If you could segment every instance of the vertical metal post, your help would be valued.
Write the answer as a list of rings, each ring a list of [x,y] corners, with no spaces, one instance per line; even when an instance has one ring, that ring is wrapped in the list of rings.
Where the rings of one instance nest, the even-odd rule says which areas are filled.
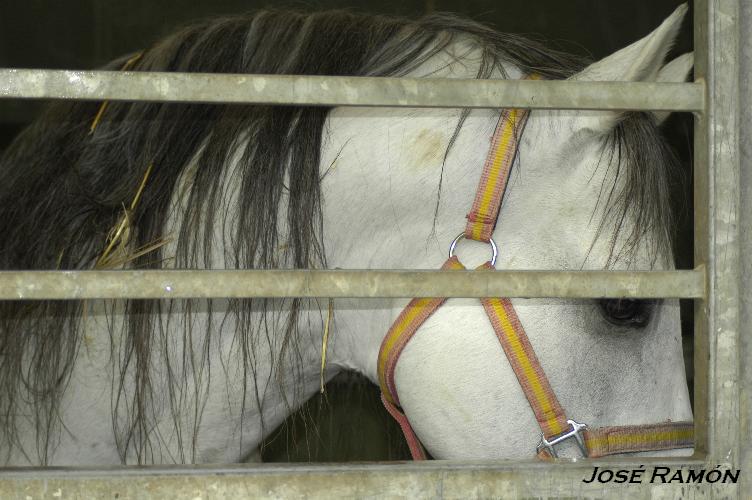
[[[708,294],[712,288],[709,284],[713,269],[712,263],[709,259],[709,183],[707,96],[706,97],[706,112],[695,113],[694,136],[694,180],[694,266],[706,265],[706,290]],[[705,300],[694,300],[694,400],[695,450],[697,455],[707,454],[708,400],[709,355],[708,326],[710,297]],[[694,6],[694,72],[696,81],[705,81],[707,74],[709,45],[708,36],[708,9],[713,0],[696,0]]]
[[[740,442],[739,421],[739,302],[740,275],[738,217],[740,188],[738,121],[739,112],[738,57],[739,34],[738,30],[739,4],[738,0],[698,0],[695,4],[695,78],[705,80],[707,87],[707,109],[696,116],[695,141],[695,263],[707,266],[708,296],[707,301],[697,301],[695,309],[695,415],[698,453],[706,454],[708,464],[738,464]]]
[[[740,301],[741,308],[739,333],[740,337],[741,366],[740,395],[740,433],[746,445],[741,448],[740,469],[747,472],[752,470],[752,448],[749,444],[749,437],[752,430],[752,366],[749,362],[752,358],[752,255],[749,251],[752,247],[752,112],[752,36],[752,2],[742,1],[740,11],[739,56],[740,116],[739,130],[740,144],[740,182],[741,188],[739,225],[740,229],[740,248],[747,250],[741,252],[740,258],[741,276]],[[752,477],[749,473],[741,479],[740,491],[752,491]]]

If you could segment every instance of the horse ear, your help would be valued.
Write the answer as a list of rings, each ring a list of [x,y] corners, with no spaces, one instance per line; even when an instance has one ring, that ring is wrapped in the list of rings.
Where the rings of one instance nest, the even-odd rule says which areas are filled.
[[[694,55],[691,51],[676,58],[664,66],[659,72],[656,81],[660,82],[679,83],[686,81],[694,65]],[[672,113],[669,111],[655,111],[654,115],[658,124],[662,124],[668,117]]]
[[[688,9],[687,4],[683,4],[676,9],[660,26],[649,35],[601,60],[592,64],[570,79],[577,81],[623,81],[630,82],[645,81],[658,81],[663,65],[664,58],[672,46]],[[615,112],[595,112],[586,114],[585,128],[604,133],[610,131],[618,121],[619,114]],[[671,75],[679,68],[673,68]]]

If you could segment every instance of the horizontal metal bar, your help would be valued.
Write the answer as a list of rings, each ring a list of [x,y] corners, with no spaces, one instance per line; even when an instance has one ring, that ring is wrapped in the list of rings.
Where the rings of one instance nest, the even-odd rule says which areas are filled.
[[[621,458],[552,463],[539,461],[493,462],[475,461],[469,462],[433,461],[380,464],[307,465],[281,464],[169,467],[129,467],[87,470],[67,468],[50,469],[30,468],[0,472],[0,497],[5,498],[135,498],[151,499],[178,498],[304,498],[310,499],[394,497],[416,499],[495,498],[624,498],[627,490],[630,498],[739,498],[739,485],[726,481],[710,484],[706,481],[689,484],[689,470],[711,470],[718,464],[720,471],[734,469],[733,465],[723,462],[705,462],[692,458],[636,458],[632,460]],[[643,471],[629,485],[590,481],[597,466],[599,471],[610,470]],[[654,479],[655,471],[665,475],[667,470],[672,478],[678,471],[682,479],[670,481]]]
[[[402,298],[428,296],[441,297],[557,297],[584,298],[610,297],[673,298],[704,298],[704,267],[689,271],[628,272],[624,271],[489,271],[363,270],[174,270],[74,271],[0,271],[0,299],[17,300],[107,298],[200,298],[221,297],[240,298],[263,297],[350,297],[361,298],[394,297]]]
[[[508,107],[550,109],[582,109],[700,111],[704,109],[704,83],[589,82],[512,80],[476,80],[454,79],[264,75],[45,70],[31,69],[0,69],[0,98],[34,98],[106,100],[309,105],[490,108]]]

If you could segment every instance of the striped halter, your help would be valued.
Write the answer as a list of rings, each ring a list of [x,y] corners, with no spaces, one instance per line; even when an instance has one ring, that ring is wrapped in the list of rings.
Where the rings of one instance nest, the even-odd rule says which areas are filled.
[[[693,422],[669,422],[647,425],[606,427],[594,429],[568,418],[556,397],[510,300],[506,298],[482,298],[481,302],[508,360],[512,367],[542,431],[541,441],[537,448],[537,456],[544,459],[557,457],[555,446],[567,440],[574,439],[584,457],[595,458],[619,453],[649,451],[693,447]],[[465,230],[452,242],[448,260],[442,265],[442,270],[466,269],[453,253],[456,244],[462,237],[491,244],[494,258],[477,269],[495,270],[496,246],[491,238],[498,216],[508,177],[517,153],[518,145],[529,114],[528,110],[510,109],[502,112],[497,125]],[[426,453],[400,406],[394,374],[400,354],[421,325],[445,302],[446,298],[416,298],[411,300],[394,322],[382,342],[377,364],[383,404],[402,428],[414,460],[425,460]]]

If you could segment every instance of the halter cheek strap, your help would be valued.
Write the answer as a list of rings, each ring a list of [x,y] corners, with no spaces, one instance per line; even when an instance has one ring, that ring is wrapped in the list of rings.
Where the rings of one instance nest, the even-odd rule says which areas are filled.
[[[491,141],[490,149],[485,160],[482,174],[471,210],[466,217],[468,221],[464,233],[465,238],[483,242],[490,242],[492,234],[496,224],[508,178],[518,149],[518,142],[527,122],[529,111],[518,109],[504,109],[501,114]]]
[[[671,422],[649,425],[608,427],[593,429],[568,418],[557,399],[510,300],[505,298],[482,298],[481,302],[497,337],[531,407],[543,435],[537,451],[538,458],[556,458],[555,445],[574,438],[584,455],[592,458],[620,453],[693,447],[693,422]],[[511,109],[503,111],[499,119],[484,166],[482,175],[464,233],[459,236],[493,244],[491,238],[498,216],[509,173],[517,153],[518,142],[530,113],[526,110]],[[426,454],[407,418],[401,410],[394,377],[397,362],[404,348],[420,327],[438,308],[446,302],[446,298],[415,298],[410,301],[395,321],[383,339],[378,358],[377,367],[384,405],[401,427],[415,460],[425,460]],[[441,269],[448,271],[466,269],[450,251],[450,256]],[[478,270],[494,270],[493,262],[486,262]]]

